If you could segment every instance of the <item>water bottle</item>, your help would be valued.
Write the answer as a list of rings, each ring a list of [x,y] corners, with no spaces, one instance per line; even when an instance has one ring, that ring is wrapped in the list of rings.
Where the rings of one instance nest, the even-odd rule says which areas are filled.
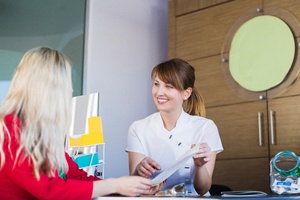
[[[270,186],[272,191],[278,194],[300,194],[300,158],[293,152],[286,150],[281,152],[280,152],[274,156],[275,157],[271,159],[270,164]]]

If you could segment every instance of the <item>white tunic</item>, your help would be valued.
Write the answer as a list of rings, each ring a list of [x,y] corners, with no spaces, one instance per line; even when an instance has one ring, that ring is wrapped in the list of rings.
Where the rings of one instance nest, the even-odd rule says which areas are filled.
[[[192,144],[206,143],[210,146],[211,150],[220,153],[223,149],[218,130],[214,122],[206,118],[196,116],[192,116],[183,111],[177,122],[176,126],[173,130],[169,131],[164,128],[163,121],[159,112],[153,114],[141,120],[135,121],[129,128],[126,152],[135,152],[140,153],[154,160],[161,166],[161,170],[157,171],[153,176],[153,177],[157,176],[160,172],[169,167],[183,154],[190,149]],[[168,189],[180,183],[185,183],[186,186],[191,187],[189,193],[196,194],[193,186],[194,165],[192,157],[186,164],[167,179],[165,187],[162,189]]]

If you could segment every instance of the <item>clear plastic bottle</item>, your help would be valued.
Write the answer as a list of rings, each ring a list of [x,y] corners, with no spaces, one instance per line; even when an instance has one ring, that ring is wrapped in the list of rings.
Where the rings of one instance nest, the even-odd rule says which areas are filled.
[[[281,152],[280,152],[274,156],[274,157],[270,162],[270,186],[272,191],[278,194],[300,194],[300,158],[293,152],[286,150]]]

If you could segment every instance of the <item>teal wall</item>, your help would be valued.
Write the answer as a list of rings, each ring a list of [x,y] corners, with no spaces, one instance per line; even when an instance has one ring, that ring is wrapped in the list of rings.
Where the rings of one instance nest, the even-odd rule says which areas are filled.
[[[70,58],[72,62],[73,68],[72,76],[73,80],[74,96],[82,95],[83,79],[84,38],[85,22],[85,14],[86,0],[22,0],[0,0],[0,86],[0,99],[2,102],[1,93],[5,93],[3,87],[10,81],[19,62],[24,53],[30,49],[39,46],[48,46],[56,49],[62,52]]]

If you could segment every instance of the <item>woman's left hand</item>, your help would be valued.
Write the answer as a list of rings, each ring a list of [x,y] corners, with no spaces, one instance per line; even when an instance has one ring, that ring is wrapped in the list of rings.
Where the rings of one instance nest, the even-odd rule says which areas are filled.
[[[209,147],[207,143],[202,143],[199,145],[199,149],[197,153],[193,156],[194,162],[196,166],[201,166],[205,164],[211,160],[211,154],[212,154],[210,146]],[[190,147],[192,148],[196,145],[194,144]]]
[[[155,194],[161,190],[164,186],[166,182],[167,181],[163,181],[163,182],[156,186],[152,186],[154,187],[150,188],[149,193],[150,194],[154,195]]]

